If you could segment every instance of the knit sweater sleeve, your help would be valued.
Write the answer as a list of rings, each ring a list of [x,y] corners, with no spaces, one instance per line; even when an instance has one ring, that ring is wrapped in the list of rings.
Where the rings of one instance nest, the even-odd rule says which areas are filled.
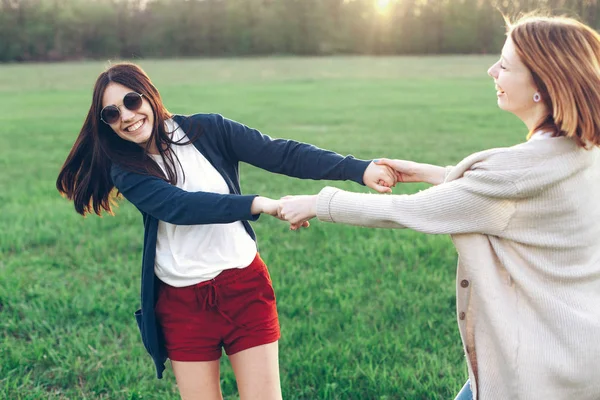
[[[409,228],[423,233],[440,234],[480,233],[484,234],[499,235],[507,226],[515,210],[518,193],[514,183],[503,176],[486,170],[469,170],[461,178],[435,186],[412,195],[382,195],[353,193],[327,187],[320,192],[317,202],[317,217],[323,221],[370,227],[391,228]]]

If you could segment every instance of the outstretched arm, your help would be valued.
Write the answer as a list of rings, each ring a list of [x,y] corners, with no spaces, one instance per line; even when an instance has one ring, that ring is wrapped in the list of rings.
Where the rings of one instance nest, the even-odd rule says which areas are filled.
[[[409,228],[423,233],[439,234],[477,233],[499,235],[507,226],[515,210],[515,203],[518,198],[518,190],[511,181],[503,181],[501,176],[483,171],[468,171],[462,178],[410,195],[396,195],[386,196],[371,194],[352,193],[329,187],[322,190],[318,196],[283,197],[279,214],[294,225],[317,216],[323,221],[370,227],[389,228]]]
[[[395,173],[397,181],[406,183],[411,182],[422,182],[437,185],[444,182],[448,169],[443,167],[430,164],[419,163],[411,161],[392,159],[384,159],[374,160],[375,164],[391,168]]]
[[[233,161],[241,161],[269,171],[303,179],[326,180],[351,180],[383,193],[391,192],[390,188],[396,184],[396,175],[392,169],[384,165],[376,165],[370,161],[357,159],[350,155],[346,156],[305,143],[282,139],[274,139],[256,130],[239,123],[217,115],[215,120],[220,134],[219,139],[224,141],[224,145]]]
[[[221,194],[209,192],[189,192],[172,185],[157,177],[130,172],[114,165],[111,176],[118,191],[141,211],[159,220],[177,225],[216,224],[247,220],[252,221],[256,220],[262,212],[276,217],[280,201],[254,195]]]

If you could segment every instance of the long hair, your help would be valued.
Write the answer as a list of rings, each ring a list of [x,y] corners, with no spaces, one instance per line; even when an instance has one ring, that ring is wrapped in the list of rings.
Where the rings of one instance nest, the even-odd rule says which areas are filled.
[[[515,45],[518,56],[530,71],[550,114],[529,133],[530,137],[535,131],[542,130],[552,132],[553,136],[565,136],[574,139],[579,146],[587,148],[600,145],[600,35],[588,26],[574,19],[565,17],[545,17],[533,15],[527,15],[512,23],[505,17],[508,35]]]
[[[166,131],[165,120],[173,117],[163,104],[159,93],[146,73],[137,65],[130,63],[119,63],[111,66],[97,78],[93,92],[92,102],[81,130],[57,178],[56,185],[59,192],[73,202],[76,211],[82,215],[93,212],[101,216],[102,209],[111,214],[115,199],[118,195],[111,178],[110,172],[113,164],[118,164],[121,168],[143,174],[157,176],[173,184],[177,181],[177,171],[174,166],[173,153],[168,150],[170,144],[183,144],[172,141]],[[154,119],[151,136],[144,147],[121,138],[113,131],[111,127],[100,120],[100,114],[102,107],[102,99],[107,86],[113,81],[143,95],[152,108]],[[164,161],[166,175],[148,153],[152,143],[154,143]]]

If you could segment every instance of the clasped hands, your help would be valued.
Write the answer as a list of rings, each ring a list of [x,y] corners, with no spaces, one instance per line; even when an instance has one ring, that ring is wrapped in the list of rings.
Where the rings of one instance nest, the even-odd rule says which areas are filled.
[[[441,183],[440,174],[443,180],[443,168],[425,164],[402,160],[379,159],[371,162],[364,172],[363,181],[365,185],[381,193],[391,193],[391,189],[399,182],[428,182],[434,184]],[[294,230],[309,226],[309,220],[316,217],[317,195],[300,195],[298,196],[286,196],[278,200],[261,197],[255,199],[257,205],[253,204],[253,214],[260,213],[265,213],[290,223],[290,229]]]

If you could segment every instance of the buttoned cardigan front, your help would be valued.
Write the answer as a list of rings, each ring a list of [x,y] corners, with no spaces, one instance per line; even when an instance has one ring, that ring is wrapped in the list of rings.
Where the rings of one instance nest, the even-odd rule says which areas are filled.
[[[431,234],[450,234],[458,253],[456,288],[456,316],[466,356],[474,399],[501,399],[600,400],[600,191],[600,148],[582,149],[570,138],[558,137],[542,140],[533,140],[508,148],[491,149],[467,157],[454,167],[448,167],[445,183],[411,195],[382,195],[350,193],[332,188],[323,189],[317,199],[317,215],[319,220],[363,226],[391,228],[408,228]]]

